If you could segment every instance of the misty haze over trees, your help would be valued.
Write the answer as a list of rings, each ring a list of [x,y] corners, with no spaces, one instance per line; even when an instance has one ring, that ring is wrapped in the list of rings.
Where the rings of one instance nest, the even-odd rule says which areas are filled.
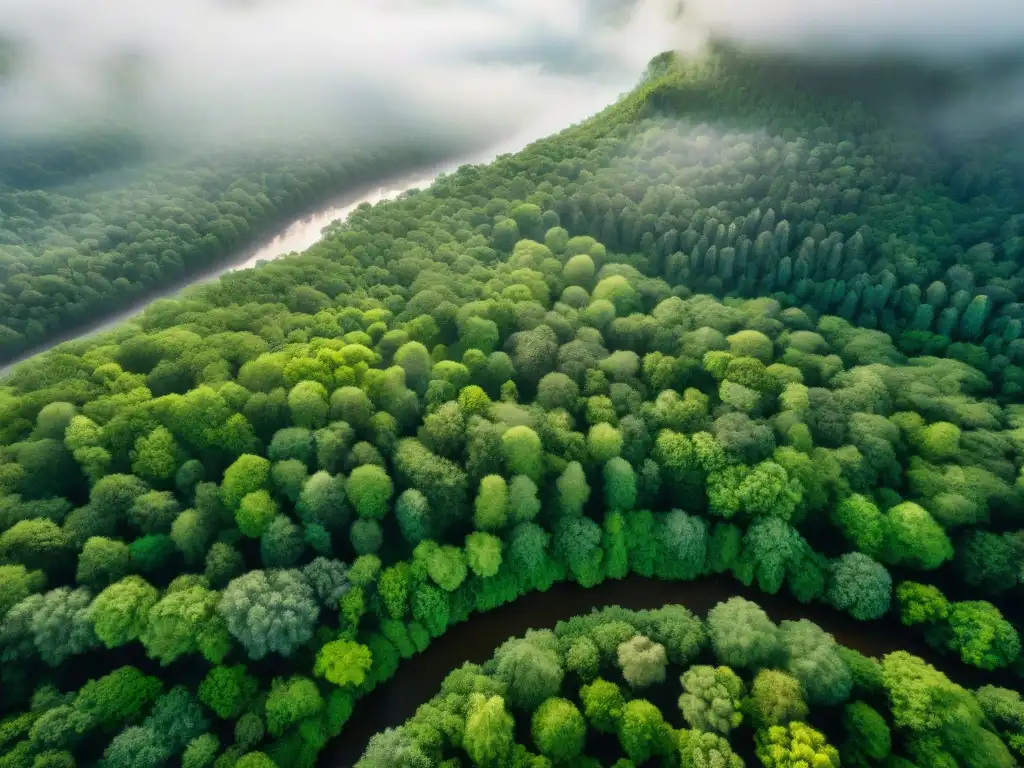
[[[0,20],[0,354],[7,358],[223,261],[287,218],[355,185],[488,145],[563,113],[565,129],[484,165],[465,165],[393,200],[359,208],[306,251],[162,298],[124,324],[27,359],[0,382],[0,768],[306,768],[325,763],[377,690],[403,685],[403,662],[445,641],[449,628],[556,585],[673,583],[683,605],[711,586],[773,599],[822,619],[773,622],[754,601],[733,596],[701,616],[680,604],[643,612],[614,607],[507,640],[488,663],[453,669],[436,696],[408,717],[374,709],[358,766],[744,766],[1012,767],[1024,758],[1021,628],[1024,564],[1024,158],[1014,93],[1023,23],[1002,0],[948,8],[867,1],[829,16],[799,0],[670,3],[392,0],[365,11],[320,2],[231,4],[194,0],[143,15],[135,5],[109,0],[89,10],[54,0],[16,0]],[[624,95],[580,123],[579,88]],[[819,625],[856,622],[841,645]],[[83,13],[96,13],[87,35],[68,37]],[[237,22],[237,47],[221,31]]]

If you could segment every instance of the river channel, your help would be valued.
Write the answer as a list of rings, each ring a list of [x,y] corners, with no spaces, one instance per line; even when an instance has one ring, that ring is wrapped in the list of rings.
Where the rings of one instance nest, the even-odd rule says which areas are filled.
[[[601,607],[616,605],[634,610],[653,609],[668,604],[684,605],[702,618],[715,605],[737,595],[758,603],[774,621],[808,619],[833,635],[838,643],[877,658],[901,649],[927,660],[962,685],[973,688],[989,683],[998,685],[998,672],[989,674],[964,664],[954,657],[940,656],[913,631],[902,625],[891,613],[879,621],[859,621],[824,604],[802,605],[787,594],[768,595],[723,574],[688,582],[655,580],[632,575],[620,581],[609,580],[589,590],[570,582],[556,583],[549,591],[528,594],[511,603],[484,614],[473,613],[466,622],[449,628],[422,653],[401,662],[396,675],[360,700],[341,734],[327,745],[318,759],[319,768],[351,768],[362,754],[370,738],[379,731],[400,725],[437,693],[445,676],[465,662],[484,663],[507,638],[522,636],[529,629],[554,628],[556,623]]]

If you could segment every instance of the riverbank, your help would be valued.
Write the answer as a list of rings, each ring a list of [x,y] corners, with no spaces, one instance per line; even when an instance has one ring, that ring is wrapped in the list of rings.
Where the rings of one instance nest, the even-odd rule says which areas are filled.
[[[549,591],[532,593],[485,614],[473,614],[467,622],[451,627],[422,653],[402,662],[395,676],[359,700],[354,712],[340,736],[330,742],[320,754],[317,765],[323,768],[351,768],[362,754],[370,738],[379,731],[403,724],[418,708],[436,694],[446,675],[466,662],[482,663],[491,658],[495,649],[508,638],[522,635],[529,629],[553,628],[556,623],[601,607],[616,605],[634,610],[658,608],[666,604],[681,604],[703,618],[713,606],[737,595],[759,604],[774,621],[808,619],[833,635],[838,643],[875,658],[901,649],[920,657],[965,687],[974,688],[987,684],[999,684],[998,671],[990,673],[966,665],[953,657],[939,655],[917,634],[900,624],[893,612],[878,621],[860,621],[822,604],[801,604],[787,594],[769,595],[744,585],[727,575],[705,577],[695,581],[668,581],[631,576],[619,581],[609,580],[589,589],[570,582],[556,583]]]

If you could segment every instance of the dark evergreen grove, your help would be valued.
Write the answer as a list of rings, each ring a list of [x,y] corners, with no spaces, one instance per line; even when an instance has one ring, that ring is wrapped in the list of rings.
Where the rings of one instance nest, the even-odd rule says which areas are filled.
[[[683,582],[723,572],[763,591],[848,612],[867,628],[893,614],[954,663],[999,672],[1007,687],[967,690],[908,653],[872,660],[843,650],[811,623],[772,624],[749,602],[726,602],[703,623],[679,607],[643,615],[613,610],[505,644],[488,667],[456,671],[435,708],[369,745],[365,766],[594,764],[582,756],[588,730],[609,734],[633,763],[664,758],[685,766],[736,765],[728,731],[754,729],[757,757],[767,766],[1013,766],[1024,748],[1019,619],[1024,544],[1023,263],[1024,212],[1013,158],[990,146],[942,149],[875,107],[788,77],[725,48],[694,62],[659,56],[637,89],[594,118],[486,166],[465,167],[395,201],[361,209],[305,254],[228,276],[156,304],[130,324],[28,360],[0,383],[0,768],[309,767],[367,694],[454,624],[565,579],[587,586],[633,574]],[[656,685],[669,665],[681,717],[631,691]],[[841,727],[828,729],[815,709],[840,714]]]

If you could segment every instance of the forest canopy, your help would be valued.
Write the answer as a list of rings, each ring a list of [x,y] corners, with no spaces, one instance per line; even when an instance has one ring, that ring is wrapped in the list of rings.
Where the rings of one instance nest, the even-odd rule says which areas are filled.
[[[882,633],[897,620],[921,637],[948,668],[1019,684],[1024,495],[1024,421],[1017,220],[1023,213],[1014,177],[992,155],[950,156],[856,103],[824,98],[800,82],[759,81],[756,63],[722,50],[698,62],[659,57],[638,89],[596,117],[486,166],[466,166],[394,201],[360,208],[305,254],[234,274],[154,305],[131,323],[21,363],[0,385],[0,768],[162,766],[307,768],[342,729],[361,699],[454,625],[564,580],[586,587],[632,575],[683,582],[723,574],[751,588],[847,614]],[[721,740],[739,712],[759,732],[758,758],[770,768],[816,749],[828,765],[847,737],[868,766],[887,758],[890,730],[915,765],[1010,765],[1024,745],[1020,699],[1007,689],[967,692],[917,657],[895,652],[878,663],[846,652],[808,622],[776,626],[753,602],[727,601],[702,621],[669,609],[650,631],[615,619],[561,647],[556,632],[510,641],[496,657],[492,681],[459,681],[463,721],[383,734],[368,753],[383,764],[434,765],[416,754],[463,730],[465,754],[482,765],[494,762],[490,733],[507,733],[512,710],[529,714],[532,745],[553,759],[571,759],[594,731],[618,735],[628,759],[641,763],[652,749],[734,764]],[[685,676],[686,738],[656,704],[630,693]],[[815,727],[814,707],[842,707],[842,732]],[[586,678],[592,709],[569,687]]]

